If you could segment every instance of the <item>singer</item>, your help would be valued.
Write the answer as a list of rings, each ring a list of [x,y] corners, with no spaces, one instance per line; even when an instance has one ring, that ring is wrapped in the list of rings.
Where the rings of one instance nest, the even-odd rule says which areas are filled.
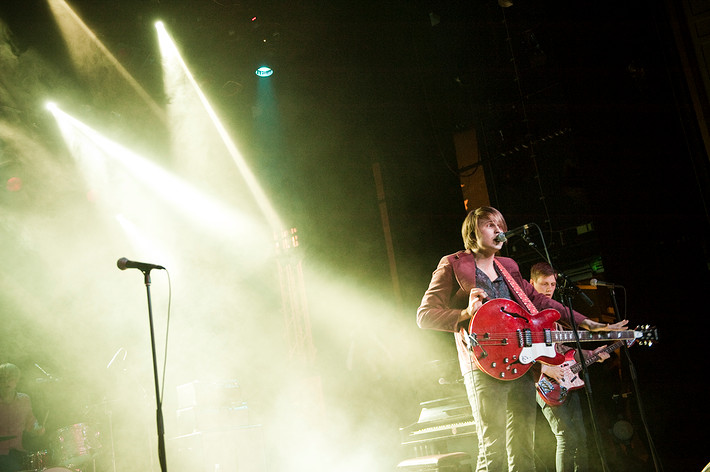
[[[517,264],[513,259],[497,256],[504,243],[497,236],[506,232],[507,226],[502,214],[493,207],[482,207],[468,213],[462,225],[462,234],[465,250],[445,256],[439,262],[417,312],[417,322],[420,328],[452,332],[457,349],[460,365],[479,435],[477,471],[501,472],[510,470],[523,471],[535,471],[535,460],[533,452],[536,409],[536,390],[532,369],[516,380],[509,381],[497,379],[478,369],[465,342],[466,330],[471,318],[489,299],[502,298],[510,299],[532,311],[553,308],[560,312],[562,320],[569,322],[569,312],[562,304],[537,292],[529,282],[522,277]],[[611,325],[596,322],[577,312],[573,312],[577,326],[593,331],[624,330],[627,320]]]

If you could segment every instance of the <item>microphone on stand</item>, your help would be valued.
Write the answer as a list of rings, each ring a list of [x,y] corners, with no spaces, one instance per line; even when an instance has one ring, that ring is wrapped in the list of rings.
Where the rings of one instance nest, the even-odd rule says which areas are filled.
[[[134,268],[138,269],[142,271],[149,271],[153,269],[166,270],[163,266],[147,263],[132,261],[124,257],[117,260],[117,266],[120,270],[124,270],[128,268]]]
[[[521,234],[525,234],[531,226],[529,223],[504,233],[499,233],[495,236],[494,240],[498,242],[506,242],[508,238]]]
[[[578,295],[583,299],[585,303],[591,307],[594,306],[594,302],[572,281],[562,272],[556,273],[556,278],[561,279],[566,283],[572,286],[575,290]]]
[[[622,287],[623,286],[619,285],[613,283],[600,281],[595,278],[594,278],[590,280],[590,285],[597,287],[608,287],[613,289],[614,288],[618,286],[618,287]]]

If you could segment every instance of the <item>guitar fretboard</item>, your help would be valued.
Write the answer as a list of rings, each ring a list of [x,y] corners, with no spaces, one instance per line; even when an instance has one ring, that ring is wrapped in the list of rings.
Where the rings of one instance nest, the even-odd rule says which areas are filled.
[[[580,341],[584,342],[591,341],[601,341],[627,339],[633,339],[637,337],[636,332],[631,330],[621,331],[610,331],[592,332],[584,330],[579,330],[578,333]],[[574,331],[558,331],[551,331],[552,342],[558,343],[575,342]]]
[[[601,350],[601,352],[611,353],[622,346],[627,343],[623,341],[618,341],[611,345]],[[600,357],[599,353],[586,357],[584,364],[588,366],[599,360]],[[582,363],[575,363],[570,369],[574,373],[579,373],[582,369]]]

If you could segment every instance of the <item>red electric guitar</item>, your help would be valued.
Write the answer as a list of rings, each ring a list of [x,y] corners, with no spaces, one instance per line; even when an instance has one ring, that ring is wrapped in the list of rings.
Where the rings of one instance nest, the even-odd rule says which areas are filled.
[[[533,316],[517,303],[507,299],[492,299],[484,304],[471,319],[465,338],[473,354],[473,359],[480,370],[495,378],[503,380],[516,380],[527,372],[535,361],[556,365],[562,364],[565,360],[564,356],[556,351],[555,344],[574,342],[574,332],[555,330],[555,323],[561,316],[555,309],[546,309]],[[602,341],[633,340],[645,337],[644,332],[635,330],[590,332],[585,330],[578,330],[580,342]]]

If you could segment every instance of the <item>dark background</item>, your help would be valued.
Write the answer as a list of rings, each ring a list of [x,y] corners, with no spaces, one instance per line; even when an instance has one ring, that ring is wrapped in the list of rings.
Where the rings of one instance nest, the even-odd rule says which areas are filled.
[[[708,164],[686,79],[697,72],[682,64],[676,34],[689,35],[676,16],[681,9],[661,1],[519,1],[504,10],[493,0],[356,2],[116,1],[73,2],[80,14],[143,87],[160,103],[162,93],[151,23],[160,16],[178,40],[196,78],[240,143],[262,185],[288,223],[297,225],[311,262],[344,257],[349,274],[366,288],[389,287],[390,273],[373,175],[373,163],[380,164],[401,291],[401,317],[414,323],[414,313],[439,257],[460,249],[460,225],[466,213],[459,177],[464,174],[455,152],[454,135],[476,134],[480,164],[474,171],[485,173],[490,204],[503,211],[510,228],[529,223],[538,224],[556,267],[582,280],[594,277],[624,286],[616,291],[624,314],[635,324],[657,325],[661,339],[654,348],[631,350],[641,388],[649,430],[666,470],[699,470],[708,462],[702,339],[703,321],[708,312],[703,300],[708,288]],[[71,80],[71,67],[45,4],[33,1],[3,1],[0,13],[14,34],[17,51],[38,50],[57,73]],[[279,148],[260,133],[253,106],[256,89],[252,66],[263,56],[274,62],[276,73],[272,78],[283,129]],[[653,470],[635,401],[615,403],[637,428],[636,447],[618,470]],[[54,126],[27,99],[22,120],[51,142]],[[512,240],[505,252],[519,260],[524,274],[542,257],[520,241]],[[162,136],[152,128],[137,128],[133,139],[156,147]],[[584,312],[599,316],[610,302],[600,291],[589,293],[600,303]],[[602,385],[596,392],[601,405],[620,391]],[[326,396],[346,389],[341,385],[332,385],[325,379]],[[414,420],[417,398],[399,425]],[[418,400],[438,394],[423,387]],[[442,338],[441,358],[451,354]],[[0,168],[7,179],[12,162]],[[94,102],[95,113],[107,112]],[[469,202],[470,209],[486,202]]]

